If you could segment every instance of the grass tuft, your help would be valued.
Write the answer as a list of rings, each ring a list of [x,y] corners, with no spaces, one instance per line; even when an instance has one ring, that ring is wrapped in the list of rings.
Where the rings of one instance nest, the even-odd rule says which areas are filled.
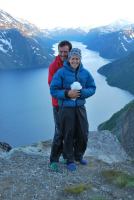
[[[92,185],[90,184],[76,184],[78,185],[69,186],[64,189],[65,192],[71,194],[79,194],[86,190],[91,189],[92,189]]]
[[[123,171],[108,170],[106,171],[102,171],[102,175],[110,182],[115,184],[121,188],[128,187],[134,187],[134,176],[131,176],[126,173],[122,172]]]

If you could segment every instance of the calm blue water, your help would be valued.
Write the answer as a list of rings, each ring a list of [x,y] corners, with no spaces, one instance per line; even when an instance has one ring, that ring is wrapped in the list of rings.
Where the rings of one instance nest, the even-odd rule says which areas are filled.
[[[1,95],[0,100],[0,141],[5,141],[11,144],[16,146],[26,144],[30,144],[36,141],[41,140],[45,140],[53,137],[53,121],[51,103],[49,92],[49,89],[47,83],[47,69],[32,69],[34,70],[0,72],[0,91]]]
[[[30,144],[41,140],[45,140],[53,138],[54,127],[50,94],[47,82],[47,77],[48,69],[33,69],[31,70],[0,71],[0,141],[4,141],[7,142],[13,146],[17,146]],[[86,106],[87,108],[89,122],[90,126],[90,130],[96,130],[98,125],[102,122],[108,119],[112,114],[120,109],[127,103],[134,98],[131,94],[125,91],[121,90],[117,88],[108,86],[106,82],[104,77],[100,75],[96,72],[99,67],[109,62],[108,60],[102,58],[95,52],[86,49],[86,46],[81,43],[73,42],[73,46],[81,48],[83,55],[83,63],[86,68],[90,70],[95,79],[97,90],[95,95],[87,100]],[[57,49],[57,45],[54,45],[54,49]]]

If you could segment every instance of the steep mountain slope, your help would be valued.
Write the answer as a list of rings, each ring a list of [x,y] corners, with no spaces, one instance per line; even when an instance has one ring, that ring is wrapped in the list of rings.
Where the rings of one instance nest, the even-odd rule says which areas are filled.
[[[50,46],[53,41],[52,41],[50,37],[47,43],[48,36],[47,38],[36,26],[35,26],[27,22],[23,23],[15,19],[10,15],[4,11],[0,10],[0,69],[16,69],[28,68],[47,67],[51,61],[53,56],[52,55],[52,51],[50,47]]]
[[[128,154],[129,155],[134,158],[134,100],[128,104],[122,109],[116,113],[107,121],[99,125],[98,129],[101,130],[108,130],[110,131],[117,136],[122,145]]]
[[[90,30],[87,34],[85,38],[85,42],[88,46],[88,48],[92,50],[97,51],[100,53],[100,56],[110,59],[116,59],[124,56],[128,54],[132,51],[134,51],[134,26],[133,24],[129,25],[119,26],[111,24],[107,26],[95,28]]]
[[[30,36],[31,35],[35,35],[40,31],[39,28],[38,28],[33,24],[32,24],[25,20],[20,19],[16,19],[13,17],[8,13],[0,9],[0,29],[17,29],[24,35]]]

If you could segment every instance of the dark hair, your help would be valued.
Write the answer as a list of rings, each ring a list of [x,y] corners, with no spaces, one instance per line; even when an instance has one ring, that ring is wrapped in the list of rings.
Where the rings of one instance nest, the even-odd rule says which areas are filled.
[[[72,44],[68,41],[64,40],[65,41],[61,41],[58,45],[58,50],[59,48],[59,47],[68,46],[69,48],[69,52],[72,48]]]

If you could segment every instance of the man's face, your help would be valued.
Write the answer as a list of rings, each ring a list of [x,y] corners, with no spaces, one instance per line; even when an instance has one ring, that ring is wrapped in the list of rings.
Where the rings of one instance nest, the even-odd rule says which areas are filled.
[[[66,60],[68,56],[69,51],[69,47],[66,45],[62,47],[59,47],[58,51],[59,53],[59,55],[62,61]]]

